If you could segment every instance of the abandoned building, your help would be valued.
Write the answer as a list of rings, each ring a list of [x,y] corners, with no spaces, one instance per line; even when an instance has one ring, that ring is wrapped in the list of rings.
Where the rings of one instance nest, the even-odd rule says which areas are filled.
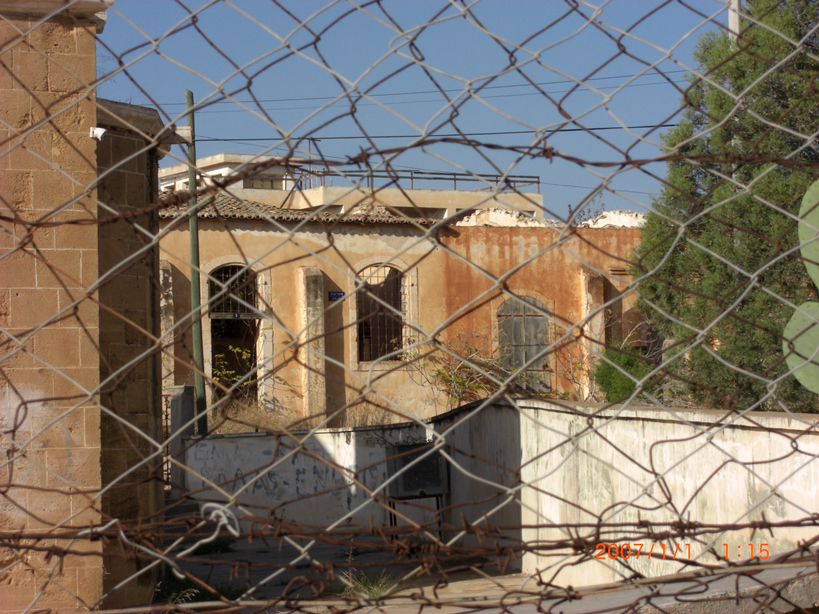
[[[542,194],[514,189],[454,190],[327,185],[328,178],[303,173],[301,161],[223,154],[198,161],[204,187],[220,180],[224,188],[204,188],[199,215],[199,244],[202,279],[204,367],[207,378],[240,391],[256,415],[246,420],[264,427],[275,421],[328,416],[333,425],[404,421],[407,417],[430,418],[469,398],[454,398],[443,379],[432,374],[437,368],[471,351],[518,375],[522,392],[580,397],[589,374],[572,372],[571,352],[584,352],[636,322],[632,297],[617,298],[629,287],[628,260],[639,238],[639,216],[621,215],[627,225],[568,227],[542,219]],[[163,336],[170,349],[163,373],[165,386],[190,384],[190,297],[187,201],[161,209]],[[181,165],[160,170],[160,185],[184,190]],[[209,389],[209,405],[223,393],[218,387]],[[427,343],[433,339],[447,347],[443,354]]]

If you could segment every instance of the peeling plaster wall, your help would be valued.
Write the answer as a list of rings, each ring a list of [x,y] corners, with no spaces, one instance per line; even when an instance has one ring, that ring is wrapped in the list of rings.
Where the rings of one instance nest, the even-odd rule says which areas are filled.
[[[425,384],[413,368],[396,360],[362,364],[356,359],[355,274],[369,264],[391,262],[406,272],[405,281],[408,298],[408,320],[424,330],[432,330],[451,317],[453,323],[442,333],[442,339],[453,339],[460,333],[480,335],[488,348],[497,347],[497,308],[504,299],[498,288],[500,279],[509,293],[541,299],[561,326],[569,327],[589,315],[589,288],[582,281],[583,270],[595,272],[602,284],[614,269],[624,268],[639,238],[639,229],[558,229],[546,226],[453,226],[442,228],[437,239],[407,225],[338,223],[331,228],[310,223],[290,232],[264,222],[200,219],[200,254],[203,270],[208,273],[225,264],[251,262],[269,285],[269,300],[260,301],[261,324],[275,340],[261,356],[270,363],[264,394],[275,397],[276,414],[295,418],[322,413],[320,400],[304,401],[312,392],[306,387],[304,358],[294,354],[293,336],[305,327],[304,285],[298,272],[303,266],[321,272],[324,289],[320,300],[311,301],[311,313],[324,309],[324,351],[328,359],[312,367],[314,374],[325,370],[326,411],[331,413],[358,399],[371,386],[382,398],[374,402],[398,410],[406,407],[423,419],[448,410],[446,397]],[[187,229],[181,228],[164,236],[161,247],[173,273],[173,303],[176,324],[189,317],[189,292],[185,262],[189,249]],[[383,411],[368,398],[344,419],[337,415],[333,426],[361,424],[365,414]],[[212,373],[208,346],[209,317],[204,317],[206,374]],[[190,373],[182,361],[176,362],[176,383],[183,383]],[[556,390],[571,390],[571,384],[553,373],[551,385]],[[595,339],[602,339],[605,316],[601,310],[596,320]],[[177,357],[190,346],[189,336],[177,336]],[[343,300],[329,301],[329,292],[346,292]],[[602,309],[604,295],[597,291],[592,302]],[[203,297],[207,297],[207,286],[202,282]]]
[[[522,468],[521,480],[538,488],[524,490],[524,525],[541,524],[540,528],[524,529],[523,538],[527,544],[571,538],[563,529],[548,527],[549,523],[596,523],[601,515],[608,522],[638,522],[638,506],[643,506],[639,520],[650,523],[685,521],[721,524],[767,519],[772,522],[803,518],[815,512],[819,474],[819,464],[810,461],[819,451],[818,417],[803,414],[793,418],[781,413],[748,412],[740,419],[718,410],[675,410],[676,416],[656,408],[583,405],[564,407],[542,401],[526,401],[523,422],[530,418],[550,427],[523,429],[523,458],[532,460]],[[576,586],[618,581],[637,572],[650,577],[680,571],[680,565],[661,558],[659,540],[651,559],[646,556],[653,541],[633,540],[644,544],[643,557],[627,561],[634,570],[627,570],[620,560],[592,560],[576,566],[566,564],[554,582]],[[724,542],[735,557],[739,545],[745,547],[743,559],[748,560],[747,544],[767,543],[772,556],[796,548],[799,541],[815,535],[815,528],[778,528],[773,536],[749,530],[729,531],[715,538],[717,555],[724,555]],[[542,578],[551,578],[556,569],[548,569],[555,559],[526,553],[523,563],[524,574],[544,572]],[[688,556],[688,542],[694,558],[707,548],[689,537],[667,544],[668,558],[678,542],[683,544],[679,556]],[[667,501],[669,494],[680,514],[649,510]],[[620,540],[626,536],[607,534],[605,544]],[[701,560],[713,564],[725,564],[708,554]],[[568,552],[566,563],[577,559]],[[793,442],[798,440],[798,453],[794,453]]]

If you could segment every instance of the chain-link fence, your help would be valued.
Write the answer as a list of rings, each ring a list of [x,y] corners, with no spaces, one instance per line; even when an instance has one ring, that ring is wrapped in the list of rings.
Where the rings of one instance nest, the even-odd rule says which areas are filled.
[[[814,0],[618,2],[233,2],[0,1],[0,400],[0,611],[330,611],[440,608],[562,612],[812,612],[819,601],[817,531],[819,345],[817,296],[819,3]]]

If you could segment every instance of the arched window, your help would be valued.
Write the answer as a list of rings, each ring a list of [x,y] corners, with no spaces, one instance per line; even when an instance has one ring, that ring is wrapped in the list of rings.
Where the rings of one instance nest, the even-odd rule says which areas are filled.
[[[537,391],[544,391],[550,388],[548,356],[541,353],[549,346],[549,328],[548,319],[545,315],[547,310],[544,304],[538,300],[530,297],[510,298],[501,304],[498,310],[498,325],[500,352],[507,367],[516,369],[534,360],[526,369],[528,376],[527,387]]]
[[[404,278],[400,271],[394,268],[381,265],[373,265],[362,270],[359,275],[366,282],[356,297],[357,323],[358,341],[357,339],[358,360],[364,362],[375,360],[403,348],[404,317],[406,313],[406,300],[404,288]]]
[[[256,276],[254,272],[246,267],[239,265],[227,265],[217,269],[212,273],[209,282],[209,310],[211,318],[231,318],[254,317],[258,315],[256,311]]]
[[[228,388],[238,385],[233,393],[246,402],[256,396],[256,377],[244,378],[256,366],[256,344],[258,336],[260,314],[256,307],[256,273],[244,266],[238,265],[227,265],[219,268],[211,273],[208,286],[208,296],[210,323],[211,359],[213,378],[220,385]],[[221,397],[221,388],[217,387],[215,395]]]

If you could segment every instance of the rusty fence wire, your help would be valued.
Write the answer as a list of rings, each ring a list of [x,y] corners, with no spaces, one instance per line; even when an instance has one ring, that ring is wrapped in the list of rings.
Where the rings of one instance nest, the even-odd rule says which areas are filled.
[[[60,611],[411,611],[440,608],[560,612],[812,612],[819,603],[819,431],[819,305],[819,144],[819,2],[808,0],[502,2],[498,1],[152,2],[0,0],[0,613]]]

